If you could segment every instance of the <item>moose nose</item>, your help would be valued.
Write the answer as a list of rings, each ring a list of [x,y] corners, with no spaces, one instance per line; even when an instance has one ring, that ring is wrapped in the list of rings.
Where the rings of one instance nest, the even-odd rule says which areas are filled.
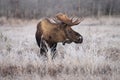
[[[82,43],[83,41],[83,37],[81,35],[78,40],[79,43]]]
[[[83,41],[83,37],[81,36],[74,42],[77,43],[82,43]]]

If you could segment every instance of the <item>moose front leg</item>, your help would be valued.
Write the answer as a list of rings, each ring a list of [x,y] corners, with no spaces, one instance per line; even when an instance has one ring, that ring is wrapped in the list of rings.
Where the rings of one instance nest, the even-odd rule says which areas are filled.
[[[48,43],[48,47],[50,51],[51,57],[53,60],[55,58],[56,52],[57,43],[53,42],[48,42],[47,45]]]
[[[43,38],[43,36],[41,36],[40,48],[40,52],[41,56],[48,56],[46,54],[48,51],[46,44],[46,42]]]
[[[62,44],[65,45],[65,43],[69,43],[68,44],[72,43],[72,41],[68,39],[65,40],[65,42],[64,40]]]
[[[51,52],[52,54],[51,55],[53,60],[55,58],[56,52],[57,43],[55,43],[51,46],[53,47],[49,47],[51,48]]]
[[[46,46],[43,42],[41,42],[40,51],[41,56],[46,56],[46,54],[48,50]]]
[[[51,42],[49,43],[43,39],[41,41],[41,51],[40,49],[41,55],[47,56],[45,57],[48,57],[48,52],[50,49],[51,58],[53,59],[55,57],[56,51],[57,43],[53,43]]]

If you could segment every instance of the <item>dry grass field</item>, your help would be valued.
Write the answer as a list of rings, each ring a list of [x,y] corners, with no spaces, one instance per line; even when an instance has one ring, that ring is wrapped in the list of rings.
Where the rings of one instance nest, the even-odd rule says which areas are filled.
[[[78,25],[73,27],[74,30],[78,32],[83,36],[84,40],[82,44],[77,44],[73,43],[71,44],[67,44],[64,46],[60,43],[58,44],[57,49],[57,54],[55,59],[53,60],[47,59],[39,56],[39,49],[36,43],[35,36],[36,26],[38,21],[36,20],[30,20],[32,21],[10,19],[6,20],[6,18],[2,17],[4,18],[0,18],[0,80],[120,80],[120,17],[111,17],[91,18],[86,18],[82,23]]]

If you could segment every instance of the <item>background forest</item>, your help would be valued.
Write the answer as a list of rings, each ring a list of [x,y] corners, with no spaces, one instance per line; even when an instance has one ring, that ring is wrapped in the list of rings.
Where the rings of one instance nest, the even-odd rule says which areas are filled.
[[[84,16],[98,16],[98,17],[102,15],[119,15],[120,13],[120,0],[0,0],[0,17],[2,16],[6,16],[7,18],[11,17],[24,18],[29,18],[27,19],[34,18],[40,18],[44,16],[52,16],[59,12],[63,12],[67,13],[71,15]]]

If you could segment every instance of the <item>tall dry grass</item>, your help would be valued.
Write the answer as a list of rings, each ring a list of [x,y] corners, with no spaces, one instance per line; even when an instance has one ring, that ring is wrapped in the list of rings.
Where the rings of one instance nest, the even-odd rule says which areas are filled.
[[[4,24],[0,25],[0,80],[118,80],[120,79],[119,74],[120,76],[120,42],[120,28],[119,26],[120,18],[102,18],[98,19],[94,18],[87,18],[79,25],[72,28],[84,36],[84,42],[81,44],[76,44],[74,43],[70,44],[66,44],[64,47],[61,43],[58,44],[57,49],[57,54],[55,59],[54,60],[43,58],[45,57],[40,57],[39,53],[39,49],[37,46],[34,35],[36,30],[36,26],[37,22],[36,21],[28,22],[24,24],[15,26],[15,25]],[[50,52],[47,53],[50,54]],[[15,24],[17,23],[12,23]]]

